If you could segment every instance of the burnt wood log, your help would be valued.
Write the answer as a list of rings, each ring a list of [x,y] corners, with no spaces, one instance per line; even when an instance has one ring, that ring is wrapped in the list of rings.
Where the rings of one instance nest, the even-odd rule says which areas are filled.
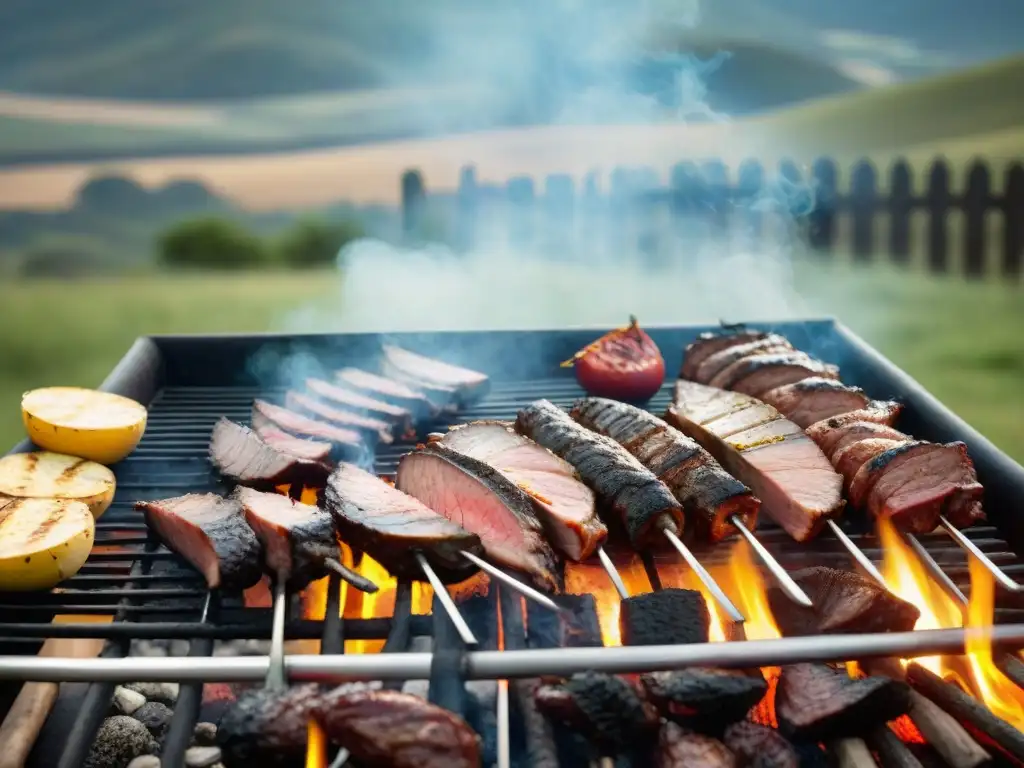
[[[993,714],[984,704],[955,685],[950,684],[919,664],[911,662],[906,669],[906,681],[922,694],[930,699],[961,723],[985,746],[994,746],[1017,761],[1024,762],[1024,735],[1011,724]]]
[[[902,740],[901,740],[888,725],[876,727],[866,738],[866,743],[876,754],[883,768],[922,768],[922,765]]]
[[[865,742],[858,738],[846,738],[827,744],[827,750],[833,756],[836,768],[877,768],[877,764]]]
[[[728,726],[725,731],[723,739],[724,743],[740,760],[742,764],[762,768],[800,768],[800,758],[793,746],[775,729],[748,721],[741,721]]]
[[[709,638],[710,615],[703,594],[694,590],[671,588],[625,598],[620,604],[620,633],[624,645],[650,645],[706,643]]]
[[[552,611],[531,601],[527,601],[527,645],[531,648],[587,647],[599,647],[603,645],[600,625],[596,608],[596,601],[592,595],[558,595],[551,598],[564,610],[560,612]]]
[[[1009,653],[997,653],[993,654],[995,664],[1002,673],[1019,687],[1024,688],[1024,662],[1017,655]]]
[[[526,764],[538,768],[560,768],[557,746],[551,722],[539,711],[535,702],[535,695],[540,682],[535,679],[509,680],[510,691],[523,724],[526,756]]]
[[[714,733],[746,717],[748,712],[767,694],[768,685],[760,670],[748,671],[693,667],[685,669],[642,674],[640,680],[649,700],[668,718],[690,727]]]

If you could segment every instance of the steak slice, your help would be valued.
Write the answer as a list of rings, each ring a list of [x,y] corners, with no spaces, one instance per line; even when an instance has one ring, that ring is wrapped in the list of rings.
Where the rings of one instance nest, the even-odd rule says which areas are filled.
[[[617,442],[667,485],[683,506],[686,513],[689,530],[702,540],[716,542],[736,531],[730,519],[735,515],[749,528],[755,528],[760,502],[747,487],[725,471],[711,455],[693,440],[650,413],[634,406],[603,398],[586,398],[576,401],[570,415],[578,423]]]
[[[697,441],[733,475],[751,489],[761,499],[763,511],[797,541],[807,541],[815,536],[827,518],[838,515],[842,508],[842,477],[836,473],[822,452],[798,427],[782,417],[774,408],[743,394],[729,392],[690,382],[677,381],[673,402],[666,414],[666,420]],[[759,425],[734,433],[723,416],[747,411]]]
[[[338,408],[303,393],[288,390],[285,397],[285,407],[297,413],[308,414],[313,420],[346,430],[351,430],[357,432],[370,443],[381,442],[388,444],[393,443],[392,425],[387,422],[351,411]]]
[[[874,422],[859,421],[846,424],[836,428],[827,427],[827,422],[820,422],[807,429],[807,433],[819,446],[832,461],[836,454],[848,445],[869,438],[894,440],[895,441],[909,441],[910,437],[892,427]]]
[[[285,432],[269,422],[262,422],[259,429],[254,430],[265,443],[283,452],[299,458],[327,463],[333,446],[329,443],[310,440],[295,437]]]
[[[400,436],[413,432],[413,415],[408,409],[365,395],[346,387],[336,385],[320,379],[310,378],[305,381],[306,389],[313,395],[322,399],[332,406],[338,407],[390,424],[394,435]]]
[[[873,581],[858,574],[826,567],[811,567],[790,574],[814,602],[812,609],[795,604],[779,587],[769,587],[767,595],[772,614],[783,636],[797,636],[823,634],[848,634],[909,631],[913,629],[921,613],[913,604],[900,599]]]
[[[733,346],[741,345],[760,340],[769,335],[765,332],[744,330],[717,333],[709,332],[700,334],[697,339],[686,346],[683,352],[683,361],[679,377],[686,379],[693,379],[700,364],[706,359],[712,355]]]
[[[295,436],[332,443],[332,452],[342,458],[353,458],[362,456],[366,450],[360,433],[352,429],[340,427],[312,419],[293,411],[256,398],[253,404],[251,418],[254,429],[261,430],[268,424]]]
[[[833,379],[821,377],[809,377],[797,382],[772,389],[762,394],[760,399],[774,407],[787,418],[805,429],[818,421],[848,412],[867,408],[871,401],[860,388],[849,386]]]
[[[267,443],[263,437],[246,427],[221,417],[212,431],[209,449],[210,462],[222,476],[234,483],[262,488],[272,488],[278,485],[295,484],[313,487],[322,487],[330,471],[330,466],[326,461],[303,458]]]
[[[858,422],[870,422],[892,427],[903,408],[902,404],[892,401],[872,401],[868,407],[862,410],[852,411],[814,423],[806,429],[808,435],[817,441],[819,435],[828,430],[834,429]]]
[[[309,720],[322,695],[319,685],[305,684],[278,691],[262,688],[245,691],[226,709],[218,724],[216,738],[223,755],[223,764],[229,768],[245,767],[290,768],[304,764],[306,757]]]
[[[265,566],[272,575],[287,582],[290,589],[300,590],[313,581],[329,575],[323,561],[328,558],[341,562],[340,550],[330,516],[315,506],[304,504],[278,493],[267,493],[238,486],[231,497],[240,504],[246,521],[262,545]]]
[[[769,334],[764,337],[755,341],[730,346],[705,358],[696,368],[694,375],[690,379],[699,383],[708,383],[719,373],[733,363],[748,356],[793,351],[793,347],[788,340],[777,334]]]
[[[489,379],[485,374],[465,368],[453,365],[392,345],[383,345],[382,368],[384,373],[397,379],[439,391],[447,389],[454,393],[459,404],[466,404],[482,397],[489,389]]]
[[[530,497],[549,538],[559,551],[577,562],[589,557],[607,536],[607,528],[597,515],[594,493],[577,478],[572,466],[549,451],[514,431],[509,423],[492,421],[471,423],[453,428],[439,440],[442,445],[486,464],[502,473]]]
[[[654,762],[655,768],[736,768],[740,765],[734,753],[720,741],[709,736],[687,730],[672,722],[667,722],[661,727]]]
[[[821,362],[802,352],[793,351],[784,353],[755,355],[739,359],[727,367],[709,381],[709,385],[731,390],[757,397],[774,388],[812,377],[838,378],[838,368]]]
[[[483,552],[479,537],[437,513],[416,499],[398,490],[378,477],[353,465],[343,463],[329,476],[324,493],[324,506],[332,517],[343,540],[356,548],[366,552],[397,578],[422,580],[423,574],[415,556],[416,551],[422,553],[441,579],[447,583],[460,582],[478,569],[460,554],[464,550],[481,556]]]
[[[409,411],[415,421],[437,415],[439,410],[422,391],[390,378],[349,367],[335,372],[335,379],[341,384],[374,399],[378,399]]]
[[[148,526],[168,548],[182,557],[202,574],[211,590],[241,591],[255,585],[262,577],[261,547],[255,535],[245,521],[240,503],[235,499],[225,499],[213,493],[187,495],[161,500],[136,502],[135,508],[143,512]]]
[[[678,533],[682,533],[684,518],[682,506],[668,487],[619,444],[608,438],[586,429],[572,420],[567,413],[550,402],[542,399],[529,404],[519,412],[516,423],[517,430],[570,463],[578,473],[583,482],[593,490],[602,505],[621,520],[633,546],[641,550],[658,537],[661,525],[674,525]]]
[[[396,479],[396,488],[410,495],[449,520],[478,535],[490,559],[528,575],[541,587],[554,591],[557,583],[553,570],[556,562],[554,553],[544,537],[529,496],[503,474],[484,463],[434,442],[423,449],[404,456],[399,461]]]
[[[752,768],[800,768],[800,759],[796,751],[790,743],[774,729],[748,721],[741,721],[728,726],[725,731],[723,742],[739,759],[742,765]]]
[[[862,466],[876,456],[892,448],[907,445],[914,441],[900,440],[892,440],[876,438],[865,438],[867,439],[849,443],[840,450],[835,451],[832,460],[832,464],[843,477],[848,493],[855,477]]]
[[[745,719],[748,712],[767,694],[768,684],[760,670],[752,671],[695,667],[685,669],[641,674],[640,680],[649,700],[667,717],[699,730],[721,730],[725,725]]]

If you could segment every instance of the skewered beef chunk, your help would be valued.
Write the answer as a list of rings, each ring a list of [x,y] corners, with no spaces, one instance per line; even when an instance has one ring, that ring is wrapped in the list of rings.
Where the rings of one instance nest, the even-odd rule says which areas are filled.
[[[711,737],[683,729],[674,723],[668,722],[663,725],[660,732],[654,764],[657,768],[738,768],[739,764],[734,753],[721,742]]]
[[[755,355],[740,359],[728,366],[709,381],[708,385],[727,389],[757,397],[771,389],[812,377],[838,378],[838,368],[814,359],[802,352],[790,351],[790,352]]]
[[[728,724],[744,719],[748,713],[767,693],[768,685],[759,669],[750,671],[710,668],[693,667],[685,669],[642,674],[640,679],[648,698],[664,715],[685,725],[703,730],[719,730]]]
[[[833,461],[837,453],[852,443],[867,439],[886,439],[898,441],[909,441],[910,437],[887,425],[863,421],[843,425],[834,429],[820,426],[820,422],[807,429],[808,436],[812,437],[829,459]]]
[[[696,367],[694,375],[689,378],[699,383],[707,384],[720,372],[735,362],[749,356],[792,351],[793,347],[785,338],[777,334],[769,334],[761,339],[743,344],[739,344],[728,347],[707,357]]]
[[[241,505],[245,518],[262,545],[265,565],[272,575],[285,580],[292,590],[303,589],[309,582],[322,578],[329,573],[323,562],[327,557],[340,562],[340,551],[330,516],[317,507],[301,503],[277,493],[266,493],[238,486],[231,497]]]
[[[331,515],[344,541],[367,553],[397,578],[422,579],[422,572],[413,554],[418,551],[423,554],[442,580],[451,583],[462,581],[476,571],[476,567],[460,555],[463,550],[482,556],[483,548],[478,537],[372,474],[349,464],[341,464],[328,479],[324,495],[325,508]]]
[[[344,368],[335,373],[335,379],[342,384],[366,395],[408,410],[415,420],[436,416],[439,410],[422,392],[398,381],[354,368]]]
[[[251,418],[254,429],[259,430],[268,423],[294,436],[330,442],[334,452],[340,457],[352,457],[361,456],[365,449],[360,433],[352,429],[339,427],[312,419],[285,408],[258,399],[253,402]]]
[[[774,729],[748,721],[741,721],[728,726],[724,735],[724,743],[737,757],[744,768],[800,768],[800,759],[792,745]]]
[[[414,497],[431,509],[479,536],[490,559],[527,574],[542,588],[554,590],[557,584],[554,574],[555,554],[544,537],[529,496],[500,472],[477,460],[459,453],[435,442],[420,450],[402,457],[397,470],[396,488]]]
[[[893,448],[913,445],[914,441],[908,440],[894,440],[875,438],[867,438],[856,442],[851,442],[833,454],[832,463],[835,468],[844,478],[844,483],[849,494],[851,483],[863,465],[877,456]]]
[[[615,754],[628,752],[658,725],[658,715],[653,706],[642,698],[636,688],[622,677],[594,672],[575,674],[566,683],[543,685],[538,688],[535,697],[538,708],[550,719],[582,733],[589,739]]]
[[[781,386],[763,393],[760,399],[774,407],[788,419],[805,429],[815,422],[852,411],[868,408],[871,401],[860,388],[849,386],[833,379],[821,377],[810,377],[794,383]]]
[[[515,432],[507,422],[471,422],[452,429],[439,440],[442,445],[486,464],[499,471],[530,496],[547,535],[560,552],[577,561],[588,558],[607,536],[607,528],[596,514],[594,493],[577,478],[572,466],[549,451]]]
[[[667,421],[695,439],[731,473],[751,489],[761,499],[763,511],[797,541],[807,541],[815,536],[827,518],[838,514],[842,508],[842,477],[836,473],[817,445],[804,435],[798,426],[783,418],[774,408],[751,397],[680,380],[676,385],[674,399],[666,414]]]
[[[382,367],[386,375],[417,385],[435,389],[447,388],[455,392],[457,401],[461,404],[469,403],[483,396],[489,388],[489,379],[485,374],[430,358],[393,345],[383,345]]]
[[[600,503],[620,518],[634,547],[643,548],[657,537],[661,525],[670,524],[681,534],[683,527],[683,508],[668,487],[634,457],[614,441],[584,428],[572,420],[566,412],[546,400],[537,400],[523,408],[518,415],[515,429],[572,464],[582,479],[596,494]]]
[[[273,691],[261,688],[244,692],[225,711],[218,725],[216,737],[222,752],[222,761],[226,768],[292,768],[304,764],[307,746],[308,722],[322,695],[317,685],[310,684],[292,687],[284,691]]]
[[[297,413],[309,414],[314,421],[358,433],[370,442],[382,442],[386,444],[393,442],[392,427],[389,423],[384,421],[330,405],[308,395],[290,390],[285,397],[285,407]]]
[[[792,573],[792,578],[803,588],[815,605],[811,609],[795,604],[778,586],[769,588],[767,595],[772,614],[784,636],[851,633],[868,633],[913,630],[920,613],[915,606],[898,598],[872,580],[854,573],[825,567],[811,567]]]
[[[886,677],[870,677],[854,680],[828,666],[820,664],[797,664],[782,668],[777,690],[775,705],[780,731],[788,737],[801,740],[826,741],[859,736],[907,712],[910,705],[910,688],[906,683]]]
[[[309,378],[305,383],[307,389],[310,393],[336,407],[340,407],[393,425],[395,436],[400,436],[411,432],[413,428],[413,414],[406,408],[373,398],[349,388],[341,386],[319,379]]]
[[[683,355],[683,362],[680,373],[680,378],[693,379],[700,364],[712,355],[731,347],[746,344],[764,339],[769,334],[759,331],[740,330],[718,333],[702,333],[696,340],[685,347]]]
[[[261,548],[259,542],[243,517],[241,504],[235,499],[225,499],[213,493],[187,495],[161,500],[136,502],[135,508],[144,512],[147,525],[167,547],[182,557],[202,573],[210,589],[243,590],[256,584],[262,576]]]
[[[220,474],[232,482],[256,487],[269,488],[283,484],[294,484],[321,487],[330,471],[329,465],[321,459],[301,458],[295,453],[270,445],[264,438],[248,428],[222,417],[214,427],[211,437],[209,452],[211,462]]]
[[[331,443],[316,441],[294,437],[268,422],[261,422],[259,429],[253,429],[259,437],[270,446],[285,453],[308,460],[327,463],[332,449]]]
[[[620,602],[620,633],[624,645],[649,645],[707,643],[709,636],[710,616],[704,596],[696,590],[669,588],[658,591],[631,596]]]
[[[313,709],[313,715],[331,741],[347,748],[356,764],[369,767],[376,766],[392,768],[480,768],[482,764],[481,744],[478,736],[463,719],[449,711],[412,694],[389,690],[369,690],[353,691],[339,688],[322,696]]]
[[[603,643],[595,598],[591,595],[555,595],[554,600],[562,610],[556,613],[531,601],[527,601],[527,621],[528,645],[533,648],[585,647],[601,647]]]
[[[610,438],[621,445],[670,488],[685,509],[690,530],[701,540],[716,542],[735,531],[730,518],[737,516],[751,529],[755,527],[760,502],[747,487],[727,473],[710,454],[694,441],[652,414],[631,405],[601,398],[586,398],[576,402],[570,414],[572,418],[585,427]]]

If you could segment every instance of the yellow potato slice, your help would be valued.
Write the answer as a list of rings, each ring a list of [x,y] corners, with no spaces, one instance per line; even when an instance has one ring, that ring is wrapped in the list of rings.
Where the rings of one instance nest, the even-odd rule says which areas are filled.
[[[147,416],[145,407],[133,400],[120,396],[88,389],[65,387],[52,387],[25,392],[22,399],[22,416],[29,438],[38,446],[47,450],[79,457],[105,464],[112,464],[123,459],[136,448],[145,431]]]
[[[0,458],[0,497],[37,498],[48,498],[79,501],[87,505],[95,518],[103,514],[113,500],[116,484],[114,473],[104,465],[73,456],[49,452],[32,452],[10,455]]]
[[[48,589],[77,573],[85,562],[93,546],[95,527],[94,518],[88,507],[79,501],[48,499],[0,499],[0,591],[22,591]]]

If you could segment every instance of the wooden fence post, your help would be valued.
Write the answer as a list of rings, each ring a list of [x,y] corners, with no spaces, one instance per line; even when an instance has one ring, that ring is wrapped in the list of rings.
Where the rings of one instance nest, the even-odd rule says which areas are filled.
[[[854,167],[851,174],[850,207],[852,218],[852,250],[854,259],[859,262],[870,261],[874,246],[874,223],[877,199],[877,181],[875,168],[867,159],[861,159]]]
[[[908,264],[910,259],[910,221],[914,206],[912,171],[908,162],[904,159],[900,159],[892,167],[890,174],[889,212],[890,216],[889,237],[890,258],[894,263],[902,266]]]
[[[458,248],[463,251],[470,251],[475,247],[479,212],[479,199],[475,168],[471,166],[466,166],[461,170],[459,185],[457,193],[456,230],[456,240]]]
[[[1002,208],[1004,230],[1003,235],[1002,276],[1013,279],[1019,279],[1024,259],[1024,165],[1015,162],[1006,171]]]
[[[402,230],[403,238],[409,243],[417,240],[422,236],[423,219],[425,204],[425,188],[422,175],[419,170],[411,169],[405,172],[401,179],[402,211]]]
[[[930,172],[926,201],[929,214],[928,239],[928,265],[931,272],[944,273],[948,270],[948,233],[947,218],[951,204],[951,197],[949,185],[950,175],[947,163],[942,159],[937,159],[933,164]]]
[[[808,236],[810,245],[814,250],[831,254],[835,241],[835,223],[837,199],[837,170],[835,162],[830,158],[819,158],[813,163],[812,170],[814,204],[808,218]]]
[[[961,206],[964,212],[965,220],[963,245],[964,249],[964,275],[969,278],[981,278],[985,272],[986,249],[986,232],[985,228],[986,212],[991,201],[991,193],[990,174],[987,165],[979,160],[974,162],[969,171],[966,189],[961,198]]]

